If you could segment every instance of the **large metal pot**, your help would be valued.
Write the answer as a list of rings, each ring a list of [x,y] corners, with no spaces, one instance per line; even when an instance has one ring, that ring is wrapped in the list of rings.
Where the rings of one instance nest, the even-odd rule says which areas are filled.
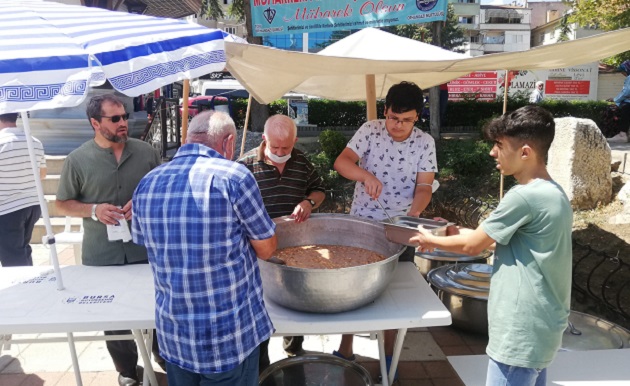
[[[416,252],[415,254],[414,261],[423,277],[426,277],[431,270],[440,267],[453,264],[454,263],[468,263],[489,264],[493,252],[486,250],[476,256],[460,254],[437,249],[432,252]]]
[[[488,334],[488,327],[487,304],[492,266],[485,264],[462,263],[464,264],[448,265],[433,269],[427,274],[427,279],[436,290],[438,296],[451,314],[453,326],[476,333]]]
[[[386,240],[383,224],[343,214],[313,214],[307,221],[298,224],[287,217],[273,219],[277,226],[278,248],[318,244],[350,246],[364,248],[389,257],[380,262],[360,266],[337,269],[309,269],[284,266],[259,260],[264,292],[269,299],[285,307],[300,311],[319,313],[332,313],[346,311],[358,308],[373,301],[384,291],[393,276],[400,255],[406,247]]]
[[[329,354],[307,354],[309,355],[297,356],[281,360],[270,365],[259,377],[259,386],[297,386],[320,385],[368,386],[372,386],[374,384],[367,370],[361,366],[353,362],[345,360]]]

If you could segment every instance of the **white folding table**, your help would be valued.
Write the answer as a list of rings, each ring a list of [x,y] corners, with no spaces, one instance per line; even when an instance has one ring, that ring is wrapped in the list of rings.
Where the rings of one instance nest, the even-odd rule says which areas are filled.
[[[265,297],[266,307],[276,329],[276,335],[316,335],[376,332],[378,338],[380,362],[383,386],[391,384],[399,360],[404,338],[408,328],[451,325],[451,314],[441,302],[413,264],[409,262],[399,262],[393,279],[383,294],[372,303],[356,310],[333,314],[315,314],[288,310]],[[386,370],[383,333],[386,330],[398,330],[389,377],[385,376]]]
[[[99,267],[77,266],[61,267],[66,289],[58,291],[52,267],[22,267],[0,268],[0,337],[16,334],[67,333],[77,385],[82,385],[77,355],[74,344],[74,332],[110,330],[131,330],[145,366],[145,378],[149,379],[152,385],[158,385],[146,346],[151,347],[151,330],[155,328],[154,313],[154,289],[150,268],[147,264]],[[103,340],[111,337],[100,337],[81,337],[81,340]],[[37,338],[37,342],[58,341],[58,339]],[[8,340],[4,337],[0,342],[0,349]],[[14,340],[13,343],[26,343],[26,340]],[[130,336],[115,336],[129,340]],[[142,332],[148,330],[148,335]]]
[[[30,267],[0,268],[0,335],[46,333],[67,333],[77,384],[81,385],[79,366],[74,344],[73,332],[109,330],[132,330],[145,366],[145,375],[153,385],[157,385],[147,348],[150,344],[150,333],[146,336],[142,331],[155,329],[154,312],[154,290],[152,274],[148,264],[99,267],[77,266],[62,267],[65,289],[59,292],[56,288],[54,275],[51,267]],[[389,377],[383,376],[383,386],[390,383],[398,363],[403,341],[408,328],[449,325],[451,321],[451,316],[412,263],[399,263],[393,279],[383,294],[372,303],[357,310],[334,314],[315,314],[292,311],[265,299],[267,309],[276,330],[276,335],[333,334],[377,332],[382,374],[386,374],[383,335],[384,330],[399,330]],[[94,337],[100,341],[104,337]]]

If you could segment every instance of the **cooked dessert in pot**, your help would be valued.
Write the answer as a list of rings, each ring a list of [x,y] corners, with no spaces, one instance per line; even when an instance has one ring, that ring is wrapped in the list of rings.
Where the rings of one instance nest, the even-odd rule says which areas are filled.
[[[333,269],[357,266],[369,264],[384,260],[387,258],[383,255],[363,248],[337,245],[307,245],[284,248],[277,250],[275,256],[284,261],[287,266],[302,268],[323,269]]]

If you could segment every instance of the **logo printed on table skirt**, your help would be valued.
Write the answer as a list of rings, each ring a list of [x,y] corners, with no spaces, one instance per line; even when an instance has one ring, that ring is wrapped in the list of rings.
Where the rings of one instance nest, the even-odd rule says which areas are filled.
[[[70,297],[62,299],[62,303],[67,304],[78,304],[82,305],[89,304],[108,304],[113,302],[115,298],[115,295],[86,295],[78,297]]]

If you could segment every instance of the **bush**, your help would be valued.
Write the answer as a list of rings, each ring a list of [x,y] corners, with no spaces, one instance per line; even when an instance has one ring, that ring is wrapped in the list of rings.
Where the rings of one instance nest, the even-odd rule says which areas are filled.
[[[447,183],[449,193],[463,193],[481,197],[487,194],[494,196],[498,196],[500,173],[496,168],[496,162],[489,154],[493,146],[490,142],[482,140],[459,139],[437,140],[437,156],[439,175],[439,180],[443,182],[453,181],[452,185]],[[504,183],[504,192],[516,183],[513,178],[508,178]]]
[[[319,142],[323,152],[332,162],[338,157],[345,148],[349,140],[339,131],[325,130],[320,133],[319,138]]]
[[[331,130],[325,130],[319,134],[319,141],[322,151],[315,154],[307,154],[307,157],[314,166],[318,173],[323,178],[324,186],[327,190],[336,190],[341,188],[347,184],[348,180],[339,175],[334,169],[333,166],[336,159],[346,146],[348,141],[342,133]]]

